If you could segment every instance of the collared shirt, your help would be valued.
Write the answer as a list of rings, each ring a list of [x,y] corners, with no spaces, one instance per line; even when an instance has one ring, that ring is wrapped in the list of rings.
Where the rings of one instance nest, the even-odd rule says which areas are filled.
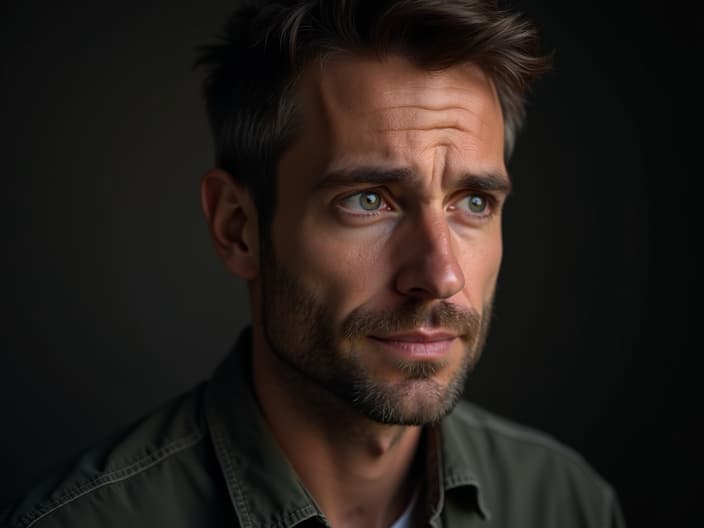
[[[212,380],[179,397],[97,447],[89,450],[0,514],[0,526],[32,528],[67,527],[145,527],[192,528],[199,527],[286,528],[297,526],[329,526],[326,518],[285,457],[266,426],[253,395],[249,373],[250,336],[246,331],[229,357],[218,368]],[[543,434],[510,423],[463,401],[438,425],[424,430],[425,481],[418,505],[426,527],[517,527],[521,528],[620,527],[625,525],[613,490],[575,453]]]

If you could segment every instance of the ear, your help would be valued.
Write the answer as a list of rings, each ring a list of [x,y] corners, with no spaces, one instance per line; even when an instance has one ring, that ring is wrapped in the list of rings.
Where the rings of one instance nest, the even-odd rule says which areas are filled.
[[[220,169],[214,169],[207,172],[201,179],[201,203],[216,250],[230,272],[246,280],[256,279],[259,272],[259,235],[257,210],[249,190],[233,179],[231,175]]]

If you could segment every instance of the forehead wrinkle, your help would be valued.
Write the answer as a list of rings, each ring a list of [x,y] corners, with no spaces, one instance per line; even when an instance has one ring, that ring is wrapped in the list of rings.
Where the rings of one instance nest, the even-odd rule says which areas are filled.
[[[375,116],[379,123],[373,128],[380,132],[408,130],[428,131],[436,129],[454,129],[461,132],[480,135],[487,123],[482,118],[479,112],[460,106],[447,106],[432,108],[412,105],[410,106],[397,106],[380,110]]]
[[[361,63],[360,75],[332,75],[338,70],[342,73],[348,73],[349,67],[358,65],[354,61],[334,64],[334,68],[323,71],[316,69],[308,70],[299,88],[307,100],[306,133],[312,138],[308,144],[309,153],[316,152],[325,157],[314,171],[319,174],[335,166],[342,167],[350,163],[413,163],[414,152],[424,157],[425,172],[436,180],[440,166],[453,173],[463,167],[456,166],[461,158],[481,156],[481,160],[470,163],[475,169],[483,166],[493,154],[488,151],[499,131],[494,116],[501,126],[500,113],[495,111],[499,104],[491,82],[474,74],[445,76],[452,71],[437,74],[440,78],[434,78],[426,72],[424,77],[413,82],[404,70],[397,73],[379,64]],[[467,79],[474,82],[472,90],[456,83]],[[423,71],[413,70],[412,75],[424,75]],[[443,150],[445,159],[436,158]],[[441,143],[443,148],[432,152]]]

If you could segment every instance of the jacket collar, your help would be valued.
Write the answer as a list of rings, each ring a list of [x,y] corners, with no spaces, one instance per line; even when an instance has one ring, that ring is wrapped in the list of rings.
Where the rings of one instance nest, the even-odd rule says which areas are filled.
[[[301,482],[272,436],[258,408],[251,383],[251,328],[242,333],[233,351],[217,369],[206,393],[205,413],[217,458],[225,479],[230,497],[240,524],[244,528],[293,527],[306,520],[317,518],[322,525],[327,525],[324,515]],[[467,506],[476,509],[484,518],[488,518],[488,513],[479,496],[479,481],[472,469],[474,461],[459,433],[458,426],[449,416],[438,425],[426,431],[426,510],[433,525],[442,513],[446,491],[454,494],[453,490],[466,489],[471,499]]]
[[[456,412],[452,412],[440,422],[439,426],[434,429],[436,441],[436,452],[441,461],[442,472],[438,479],[442,484],[441,488],[443,495],[451,493],[464,496],[460,502],[468,507],[474,507],[484,520],[490,520],[491,514],[486,504],[486,495],[482,491],[482,484],[486,485],[490,476],[486,466],[487,452],[481,452],[479,447],[468,434],[466,426],[459,418]]]

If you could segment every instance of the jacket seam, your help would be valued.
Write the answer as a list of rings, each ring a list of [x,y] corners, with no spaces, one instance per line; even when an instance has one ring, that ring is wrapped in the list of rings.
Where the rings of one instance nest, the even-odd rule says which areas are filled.
[[[225,445],[227,441],[226,435],[221,431],[219,427],[211,427],[212,438],[216,448],[216,452],[228,485],[228,490],[239,521],[243,528],[247,528],[253,526],[243,487],[240,483],[230,451]]]
[[[27,513],[19,519],[19,525],[25,528],[29,528],[63,507],[101,488],[124,481],[153,467],[171,456],[191,447],[199,442],[205,436],[201,430],[176,440],[162,447],[155,452],[141,458],[127,466],[98,476],[84,484],[63,493],[61,497]]]

